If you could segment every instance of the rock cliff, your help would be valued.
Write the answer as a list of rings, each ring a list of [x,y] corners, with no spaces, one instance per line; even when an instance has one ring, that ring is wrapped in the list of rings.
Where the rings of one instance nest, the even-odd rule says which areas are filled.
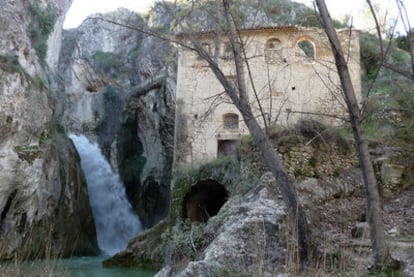
[[[9,259],[17,257],[21,259],[51,256],[65,256],[73,254],[90,254],[97,253],[95,230],[89,205],[86,186],[79,164],[79,159],[73,146],[53,120],[53,104],[48,97],[57,94],[56,86],[53,82],[59,49],[60,36],[64,15],[71,4],[70,0],[50,0],[36,1],[8,0],[0,4],[0,31],[2,38],[0,42],[0,259]]]
[[[139,215],[145,227],[152,226],[167,214],[173,143],[175,76],[175,68],[167,62],[169,56],[173,55],[170,44],[155,38],[147,36],[135,29],[151,28],[138,14],[123,9],[108,13],[92,15],[81,24],[79,28],[63,32],[63,46],[59,66],[66,90],[66,99],[62,122],[68,132],[81,133],[98,142],[107,158],[119,173],[125,185],[128,196],[135,210]]]
[[[149,267],[159,271],[156,276],[276,276],[297,275],[296,247],[280,192],[271,172],[267,171],[256,148],[246,136],[240,144],[240,163],[228,157],[206,164],[195,170],[176,172],[171,193],[171,210],[167,220],[131,240],[127,249],[103,263],[107,266],[130,266]],[[365,239],[350,239],[354,229],[360,225],[359,221],[365,221],[366,205],[363,192],[362,177],[357,165],[356,155],[351,145],[334,131],[316,126],[314,121],[306,121],[299,124],[295,129],[275,131],[272,136],[273,147],[279,154],[297,189],[299,197],[306,210],[312,239],[320,256],[313,275],[322,275],[336,269],[337,263],[344,263],[347,271],[353,274],[370,263],[370,243]],[[394,198],[386,199],[384,208],[389,212],[384,218],[393,248],[392,255],[407,264],[407,276],[411,276],[412,267],[411,250],[412,242],[407,243],[404,239],[412,235],[410,203],[414,189],[402,191]],[[392,239],[400,235],[404,236],[403,242]],[[320,138],[315,138],[315,128],[319,128]]]
[[[287,223],[285,207],[280,193],[272,175],[263,164],[257,150],[247,136],[240,144],[240,163],[229,156],[201,166],[198,170],[177,172],[174,177],[171,195],[171,207],[169,215],[169,226],[158,226],[130,241],[128,248],[107,261],[104,265],[151,266],[162,270],[155,276],[249,276],[253,275],[264,276],[276,276],[285,272],[285,262],[295,255]],[[319,145],[319,140],[306,146],[307,139],[298,131],[285,131],[273,136],[274,147],[279,150],[285,166],[296,181],[302,202],[308,208],[332,198],[361,194],[361,176],[350,171],[344,175],[338,169],[352,168],[356,162],[354,152],[343,150],[350,146],[330,132],[325,139],[331,143]],[[312,158],[302,154],[307,152],[320,156]],[[316,172],[319,179],[314,179]]]

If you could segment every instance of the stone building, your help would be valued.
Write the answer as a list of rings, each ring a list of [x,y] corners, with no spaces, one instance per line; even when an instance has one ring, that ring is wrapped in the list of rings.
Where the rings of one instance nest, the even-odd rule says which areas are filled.
[[[346,117],[346,111],[339,80],[329,42],[323,30],[315,28],[303,28],[291,26],[241,30],[241,36],[244,41],[251,77],[247,76],[250,102],[259,121],[264,126],[265,119],[269,126],[276,125],[288,126],[303,118],[313,118],[328,124],[336,125],[341,123],[340,117]],[[194,167],[224,155],[234,152],[240,140],[248,131],[237,109],[226,95],[223,88],[206,63],[194,51],[181,47],[179,52],[176,97],[175,168]],[[359,36],[357,31],[347,29],[337,31],[348,58],[352,79],[357,97],[361,95]],[[230,79],[235,78],[235,71],[230,44],[223,38],[218,56],[213,52],[216,47],[214,34],[210,32],[197,34],[202,46],[213,55],[219,58],[219,65],[226,77]]]

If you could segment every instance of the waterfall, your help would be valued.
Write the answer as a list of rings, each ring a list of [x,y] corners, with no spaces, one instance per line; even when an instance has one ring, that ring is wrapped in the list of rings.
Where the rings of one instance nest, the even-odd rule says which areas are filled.
[[[90,202],[96,227],[98,245],[102,252],[107,255],[112,255],[125,249],[129,240],[143,229],[139,219],[132,211],[131,206],[127,199],[124,187],[118,175],[113,170],[101,152],[99,146],[95,143],[91,143],[85,136],[72,134],[68,136],[74,143],[80,155],[82,168],[86,177],[88,188]]]

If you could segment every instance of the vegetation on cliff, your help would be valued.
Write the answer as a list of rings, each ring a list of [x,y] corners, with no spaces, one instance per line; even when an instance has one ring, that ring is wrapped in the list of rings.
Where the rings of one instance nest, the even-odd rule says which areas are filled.
[[[42,66],[46,66],[47,46],[47,41],[54,27],[57,18],[56,9],[53,5],[46,5],[46,7],[42,7],[36,2],[33,3],[29,2],[28,5],[29,5],[28,9],[31,16],[31,21],[29,25],[28,31],[30,39]]]
[[[155,224],[165,213],[170,202],[168,218],[131,241],[128,249],[104,264],[108,266],[135,266],[158,269],[167,263],[171,274],[184,270],[190,276],[195,268],[204,270],[214,276],[257,275],[273,274],[283,269],[275,267],[286,261],[287,269],[295,273],[299,270],[295,257],[297,246],[286,224],[283,205],[274,181],[266,169],[250,136],[244,137],[240,146],[241,164],[231,158],[219,159],[194,170],[175,173],[169,202],[169,185],[171,168],[173,99],[168,88],[170,81],[166,76],[161,84],[148,90],[145,101],[141,101],[142,94],[125,97],[125,87],[135,89],[159,72],[174,71],[173,66],[165,68],[164,60],[175,59],[174,54],[164,54],[171,46],[151,38],[139,40],[130,52],[118,52],[98,47],[84,56],[76,52],[77,34],[68,31],[69,51],[66,47],[61,61],[65,66],[73,62],[72,55],[81,57],[65,74],[80,65],[85,67],[79,76],[86,79],[67,86],[73,88],[83,87],[86,96],[101,94],[101,109],[93,110],[93,129],[87,122],[79,128],[72,122],[65,127],[69,129],[92,131],[97,135],[108,157],[117,156],[118,166],[136,210],[145,218],[148,226]],[[314,268],[315,274],[361,270],[369,261],[356,265],[350,251],[358,257],[368,257],[369,246],[363,245],[366,241],[353,241],[348,238],[356,221],[364,221],[364,207],[360,177],[352,167],[358,167],[349,128],[344,126],[335,130],[313,121],[305,121],[291,130],[271,125],[269,135],[273,147],[282,160],[300,195],[300,199],[309,210],[313,238],[318,245]],[[414,94],[412,82],[388,68],[380,68],[384,61],[374,35],[361,33],[361,56],[364,84],[364,129],[367,133],[381,192],[387,196],[385,203],[387,208],[396,213],[406,208],[407,219],[412,217],[410,202],[400,192],[412,195],[412,183],[410,179],[413,170]],[[46,125],[36,129],[29,128],[27,134],[35,138],[35,144],[23,142],[15,145],[12,149],[20,164],[31,166],[44,159],[42,170],[47,173],[52,167],[58,171],[47,176],[60,184],[60,189],[73,197],[61,194],[55,204],[51,199],[48,205],[58,204],[51,217],[39,221],[36,225],[28,226],[27,213],[18,214],[16,231],[21,232],[27,227],[26,243],[17,254],[24,258],[48,257],[52,248],[53,255],[88,254],[96,253],[95,233],[87,204],[87,194],[77,155],[61,130]],[[259,12],[256,23],[293,24],[308,26],[320,26],[319,19],[314,11],[288,1],[242,1],[238,26],[252,26],[252,6]],[[46,40],[53,28],[56,13],[52,6],[44,9],[33,3],[30,7],[32,18],[28,33],[39,60],[44,65],[47,52]],[[48,86],[42,78],[43,74],[30,77],[22,67],[17,56],[12,53],[0,56],[0,70],[12,76],[19,75],[23,83],[36,89],[30,93],[44,92]],[[410,49],[401,37],[391,41],[389,58],[392,63],[406,69],[410,68]],[[413,238],[412,229],[404,227],[404,216],[394,217],[386,216],[386,226],[391,235],[396,220],[396,237]],[[19,191],[14,189],[7,197],[2,206],[0,227],[6,228]],[[177,25],[173,18],[160,14],[151,31],[158,35],[165,35],[169,29]],[[1,139],[16,131],[18,119],[12,114],[1,114]],[[195,11],[188,6],[178,7],[180,15],[204,18],[206,12],[215,11],[214,1],[204,1],[205,10]],[[404,167],[398,183],[392,183],[384,174],[391,164]],[[68,225],[82,231],[82,237],[67,232]],[[69,215],[66,203],[72,201],[77,212]],[[222,239],[233,232],[238,245]],[[160,168],[154,165],[162,160],[164,173],[151,175]],[[233,246],[239,253],[220,248],[220,244]],[[213,251],[221,251],[231,257],[212,255]],[[334,218],[327,211],[340,213],[342,219]],[[200,29],[207,28],[210,22],[200,22]],[[157,151],[165,151],[166,155],[150,156]],[[134,60],[124,64],[122,59],[130,57]],[[252,245],[251,241],[260,241],[260,247]],[[155,120],[152,116],[160,113],[164,114]],[[128,109],[129,116],[122,113],[124,108]],[[258,212],[256,208],[261,205],[265,208]],[[233,223],[235,229],[225,229]],[[55,94],[50,100],[58,100]],[[152,55],[147,59],[149,50]]]
[[[382,57],[376,48],[375,38],[368,34],[363,34],[361,38],[361,52],[364,71],[364,86],[366,94],[364,100],[364,127],[367,132],[371,148],[386,148],[386,146],[402,146],[405,157],[399,159],[405,159],[413,152],[409,134],[412,127],[411,119],[413,110],[411,105],[412,86],[408,80],[403,81],[400,75],[393,73],[387,69],[379,69]],[[330,178],[343,177],[341,170],[349,166],[357,166],[354,155],[346,158],[346,153],[353,150],[352,141],[349,143],[337,134],[332,137],[318,136],[324,131],[315,123],[309,132],[309,137],[299,136],[291,130],[284,133],[275,132],[273,136],[282,143],[277,150],[283,149],[281,155],[286,154],[285,160],[302,165],[300,154],[305,154],[306,167],[295,169],[291,173],[298,182],[303,178],[324,178],[327,173]],[[191,191],[191,187],[188,182],[182,182],[178,181],[172,192],[172,210],[176,214],[186,215],[181,208],[185,202],[185,195]],[[321,161],[325,158],[328,162],[332,161],[327,157],[317,156],[321,152],[326,151],[325,145],[335,145],[342,153],[333,155],[330,151],[331,158],[344,155],[345,164],[333,164],[333,168],[320,170]],[[300,144],[304,141],[312,143],[315,137],[322,140],[315,139],[323,148],[308,154],[310,150],[298,149],[299,156],[290,157],[295,151],[289,145],[293,142]],[[394,62],[401,65],[407,64],[409,67],[410,54],[405,52],[391,44],[391,57]],[[186,7],[180,10],[183,15],[203,18],[203,12]],[[350,132],[349,127],[344,127],[339,131],[349,139]],[[335,257],[336,253],[330,253],[330,266],[338,262]],[[274,9],[269,9],[275,15],[287,14],[277,9],[279,2]],[[349,197],[346,195],[333,193],[330,197]],[[182,260],[199,259],[189,254]],[[242,148],[251,150],[249,143],[242,143]],[[214,9],[214,2],[206,2],[209,8]],[[248,21],[248,12],[240,19]],[[311,24],[318,25],[319,21],[310,20]],[[191,232],[183,237],[191,240]],[[395,91],[390,84],[401,87]],[[412,166],[406,167],[406,172],[411,172]],[[195,28],[203,28],[205,21]],[[377,167],[377,179],[382,174],[378,172],[379,167]],[[193,185],[198,182],[190,178]],[[298,187],[309,189],[304,185]],[[174,215],[173,219],[181,216]],[[190,249],[195,247],[189,244]],[[326,182],[333,184],[331,180]],[[288,138],[283,136],[289,134]],[[181,263],[176,261],[176,265]],[[265,5],[270,4],[266,1]],[[248,142],[249,138],[244,139]],[[385,159],[390,158],[386,155]],[[173,199],[182,199],[177,201]],[[383,163],[376,160],[375,162]],[[292,13],[289,14],[293,18]]]

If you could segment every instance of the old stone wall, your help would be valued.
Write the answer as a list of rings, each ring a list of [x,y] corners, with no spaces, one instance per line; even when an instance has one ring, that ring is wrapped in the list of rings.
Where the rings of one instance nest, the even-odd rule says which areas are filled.
[[[342,121],[324,115],[342,117],[346,116],[338,78],[328,40],[322,30],[314,28],[306,29],[291,27],[277,27],[251,30],[246,30],[241,33],[244,41],[252,79],[248,78],[249,99],[259,122],[264,126],[264,119],[269,125],[276,124],[290,126],[304,118],[312,118],[336,125]],[[176,167],[195,165],[217,158],[221,143],[240,140],[242,136],[248,133],[240,114],[225,93],[223,88],[205,62],[188,49],[181,48],[178,64],[176,107],[177,119],[185,128],[176,129],[175,149],[187,149],[175,156]],[[338,31],[343,41],[345,51],[349,53],[349,63],[356,93],[360,96],[359,47],[358,33],[354,30],[350,36],[348,30]],[[236,78],[234,66],[229,51],[228,41],[222,40],[219,65],[226,77],[231,80]],[[210,33],[200,34],[201,45],[213,55],[214,38]],[[234,124],[227,124],[229,119],[233,118]],[[259,101],[265,116],[260,113]]]

